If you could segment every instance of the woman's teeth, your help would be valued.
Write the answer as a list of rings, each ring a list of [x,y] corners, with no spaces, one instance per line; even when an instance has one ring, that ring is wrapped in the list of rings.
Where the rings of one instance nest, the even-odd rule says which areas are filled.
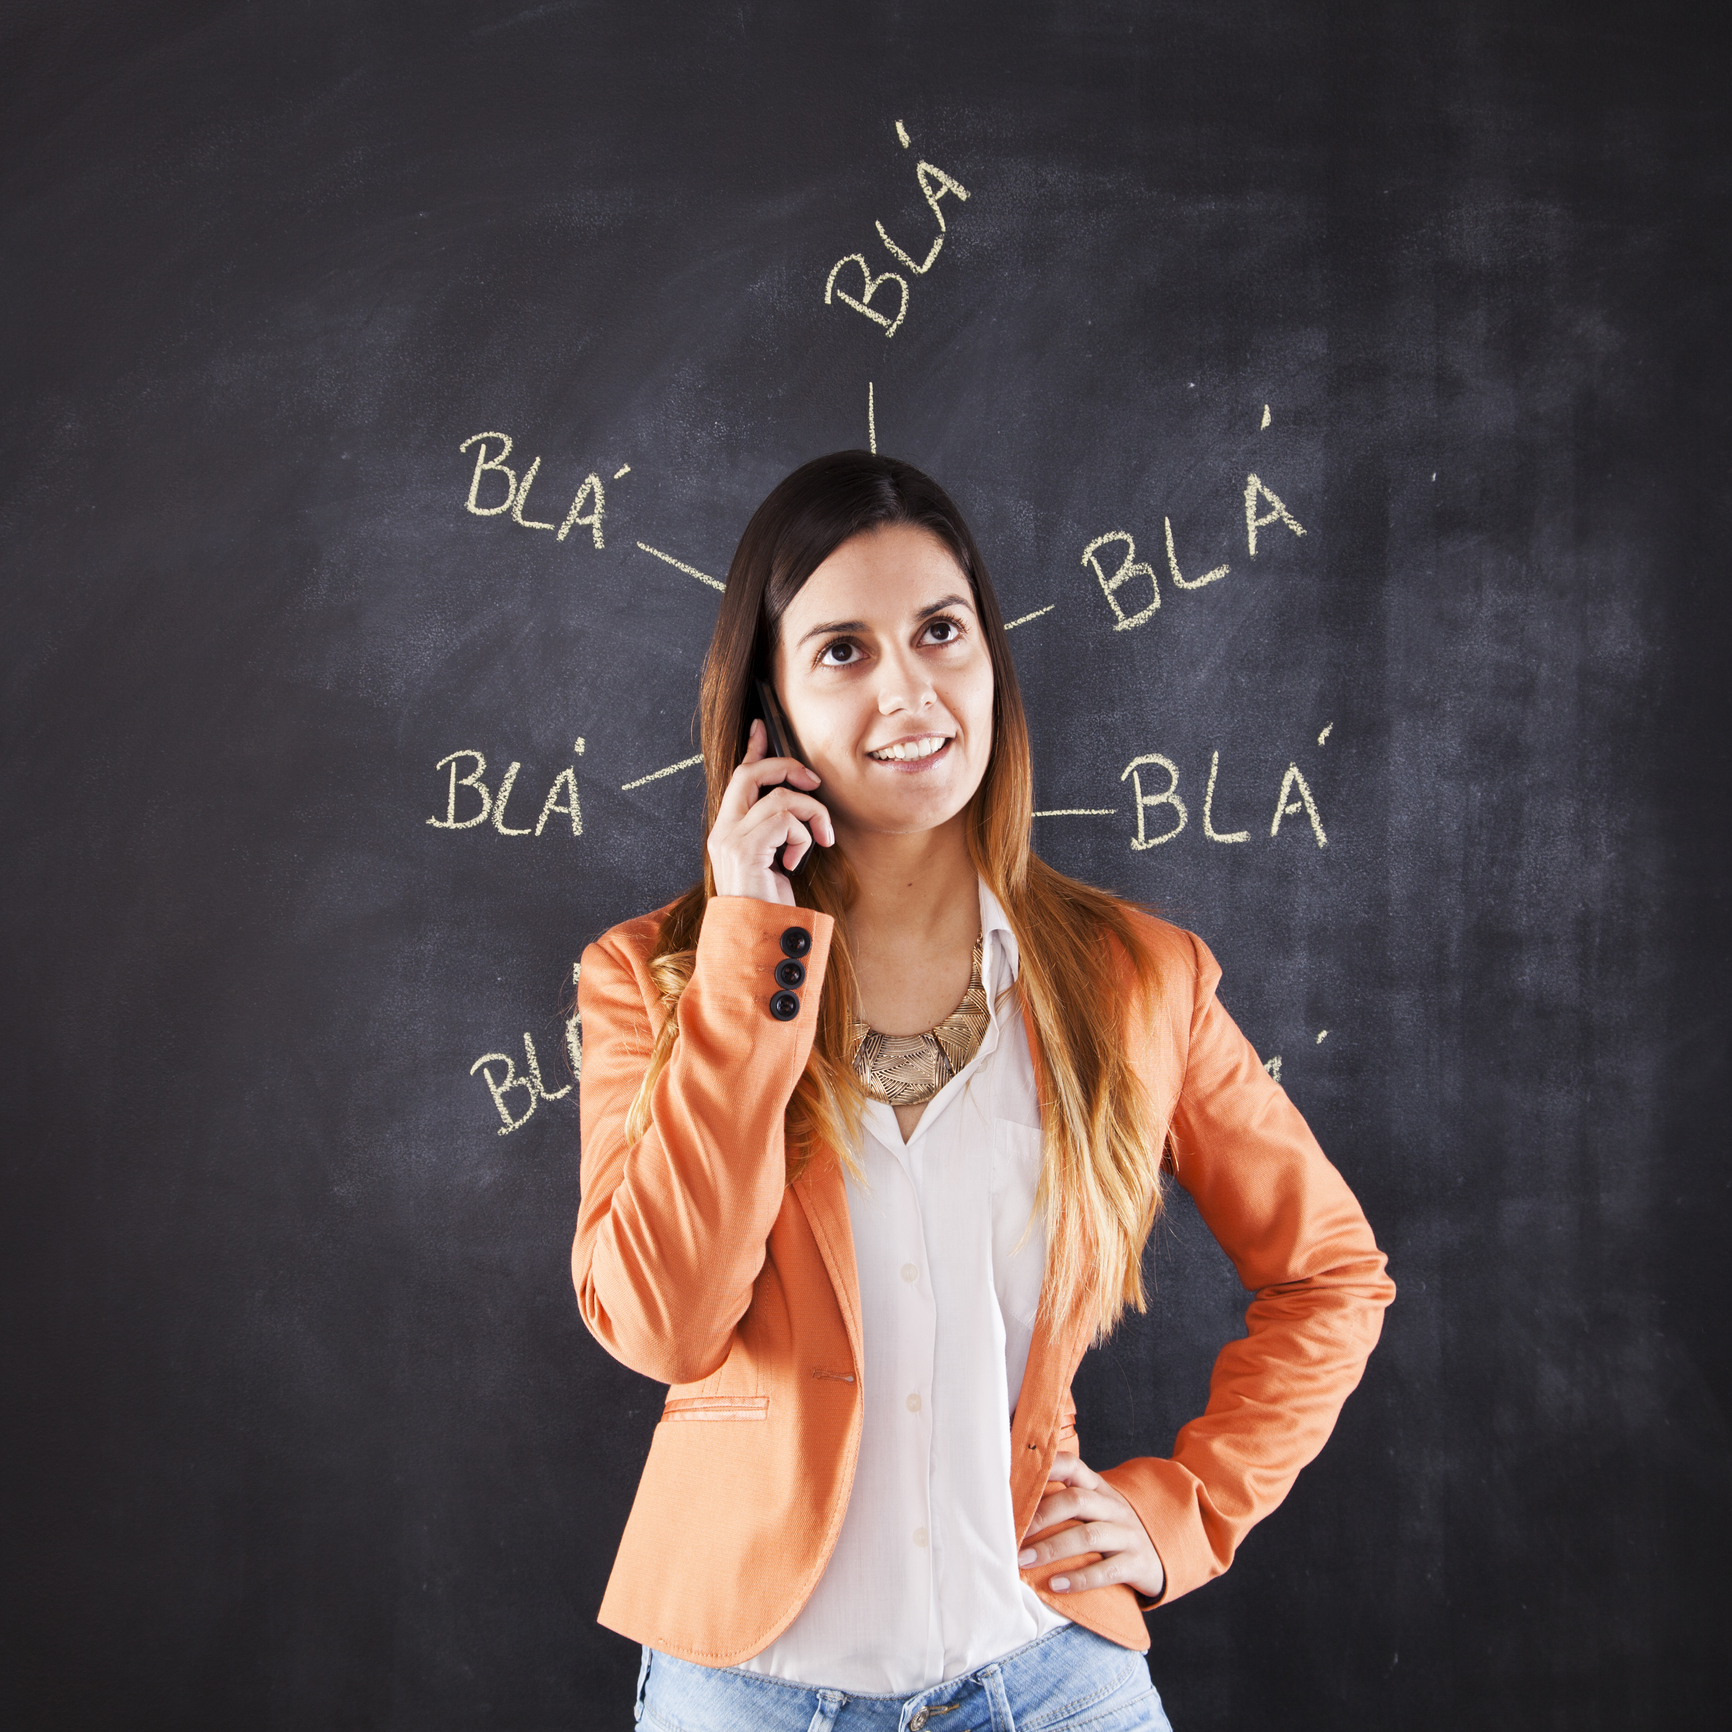
[[[929,736],[915,741],[897,743],[869,753],[870,757],[880,761],[904,761],[924,758],[934,754],[949,742],[945,736]]]

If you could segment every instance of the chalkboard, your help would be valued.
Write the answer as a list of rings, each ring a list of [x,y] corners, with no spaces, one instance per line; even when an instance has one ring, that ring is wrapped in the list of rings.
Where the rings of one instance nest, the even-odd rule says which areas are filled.
[[[453,5],[9,6],[0,37],[6,849],[6,1707],[15,1726],[622,1727],[637,1654],[593,1619],[661,1394],[608,1359],[579,1325],[566,1260],[579,1189],[572,967],[588,939],[682,891],[699,867],[696,680],[733,546],[755,502],[808,457],[868,445],[929,470],[968,513],[1000,592],[1034,732],[1040,850],[1059,867],[1161,906],[1221,957],[1226,1001],[1365,1203],[1401,1293],[1329,1449],[1222,1581],[1153,1616],[1151,1666],[1178,1728],[1700,1725],[1727,1625],[1728,1361],[1718,1288],[1728,1234],[1725,1150],[1726,97],[1712,54],[1684,11],[1451,0],[1449,4]],[[1245,1298],[1182,1198],[1150,1246],[1155,1302],[1080,1374],[1081,1437],[1097,1464],[1169,1448]]]

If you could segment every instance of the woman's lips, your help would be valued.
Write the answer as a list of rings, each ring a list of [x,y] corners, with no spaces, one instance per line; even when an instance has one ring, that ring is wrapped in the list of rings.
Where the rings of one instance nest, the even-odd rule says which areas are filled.
[[[946,739],[939,748],[923,757],[911,759],[880,759],[867,754],[868,761],[880,768],[906,774],[920,773],[945,761],[954,742],[954,737]]]

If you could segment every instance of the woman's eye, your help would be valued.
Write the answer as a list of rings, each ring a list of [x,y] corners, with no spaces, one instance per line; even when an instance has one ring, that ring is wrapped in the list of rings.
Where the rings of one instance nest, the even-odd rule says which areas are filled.
[[[960,624],[953,619],[941,618],[930,622],[927,629],[929,633],[939,634],[933,641],[942,644],[955,643],[960,636]]]
[[[845,665],[856,659],[856,646],[848,640],[838,640],[826,646],[820,654],[820,665],[840,666]]]

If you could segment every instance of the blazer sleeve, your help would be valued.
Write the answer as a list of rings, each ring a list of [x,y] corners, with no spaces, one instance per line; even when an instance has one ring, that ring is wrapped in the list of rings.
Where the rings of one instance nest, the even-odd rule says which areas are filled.
[[[660,1005],[646,966],[620,928],[585,950],[579,979],[584,1058],[581,1086],[581,1199],[572,1256],[574,1285],[585,1324],[611,1354],[644,1375],[669,1384],[700,1381],[725,1361],[736,1326],[749,1303],[785,1189],[783,1112],[811,1052],[833,919],[824,913],[747,898],[716,897],[706,905],[692,975],[677,1008],[679,1034],[652,1094],[647,1130],[628,1146],[624,1122],[646,1071]],[[786,933],[797,927],[811,937],[797,1015],[782,1021],[770,1013]]]
[[[1225,1571],[1246,1531],[1278,1505],[1303,1467],[1319,1453],[1380,1334],[1382,1313],[1396,1292],[1361,1207],[1292,1104],[1215,996],[1221,971],[1206,946],[1192,936],[1197,966],[1186,1067],[1170,1128],[1177,1176],[1253,1297],[1246,1314],[1248,1334],[1225,1345],[1214,1363],[1206,1412],[1180,1430],[1171,1459],[1138,1458],[1103,1473],[1137,1510],[1164,1564],[1164,1604]]]

